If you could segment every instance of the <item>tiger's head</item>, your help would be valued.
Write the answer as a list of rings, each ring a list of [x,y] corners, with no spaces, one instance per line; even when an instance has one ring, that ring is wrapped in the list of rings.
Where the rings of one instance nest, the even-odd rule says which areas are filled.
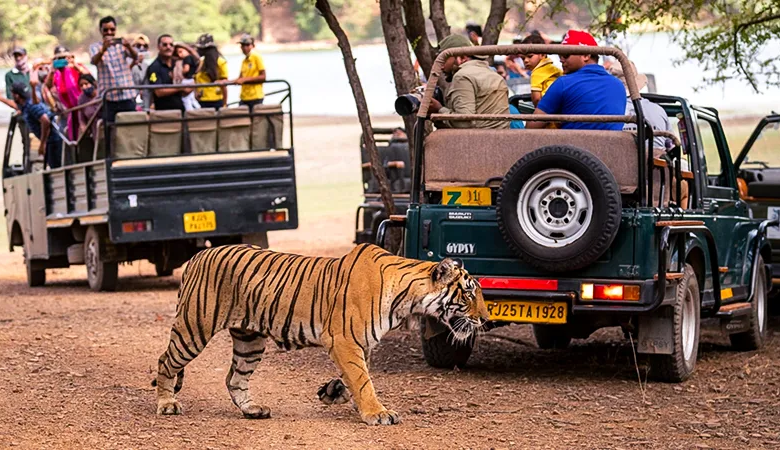
[[[428,296],[428,302],[425,306],[426,315],[434,316],[451,331],[455,340],[465,342],[472,334],[486,323],[489,317],[480,286],[477,280],[470,276],[459,261],[447,258],[443,260],[434,267],[431,273],[431,283],[434,291]]]

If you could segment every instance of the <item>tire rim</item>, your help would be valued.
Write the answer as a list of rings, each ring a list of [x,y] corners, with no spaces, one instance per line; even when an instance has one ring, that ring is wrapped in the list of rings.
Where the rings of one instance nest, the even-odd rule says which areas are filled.
[[[683,355],[687,364],[689,364],[694,352],[694,348],[696,329],[696,311],[693,297],[691,294],[690,290],[686,290],[686,293],[682,309],[682,339]]]
[[[592,220],[593,202],[590,194],[583,181],[573,173],[562,169],[549,169],[537,173],[524,184],[519,194],[517,206],[517,213],[521,227],[531,239],[539,245],[556,248],[565,246],[579,239],[587,230]]]
[[[86,267],[87,265],[88,279],[91,281],[97,278],[98,254],[98,245],[95,239],[90,240],[86,246],[85,257]]]
[[[757,276],[757,282],[755,296],[756,305],[758,309],[757,314],[758,321],[759,325],[759,333],[763,336],[766,324],[766,291],[765,284],[764,280],[762,276]]]

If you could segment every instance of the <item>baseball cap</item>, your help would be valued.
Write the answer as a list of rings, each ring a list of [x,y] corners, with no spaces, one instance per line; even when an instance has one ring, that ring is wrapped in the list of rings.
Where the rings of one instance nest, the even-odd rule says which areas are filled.
[[[22,82],[16,82],[11,85],[10,91],[13,94],[19,95],[26,98],[29,96],[29,88],[27,84]]]
[[[473,46],[470,40],[465,36],[458,34],[451,34],[440,41],[438,48],[440,52],[453,48],[462,47],[469,47]]]
[[[589,33],[585,31],[579,30],[568,30],[560,44],[567,45],[592,46],[598,46],[598,44],[593,36]]]
[[[197,41],[196,45],[197,47],[202,49],[204,48],[215,47],[214,40],[212,35],[208,33],[205,33],[200,36]]]
[[[12,52],[12,55],[17,55],[17,54],[21,55],[25,55],[27,54],[26,49],[20,47],[16,47]]]
[[[246,44],[253,45],[254,43],[254,39],[251,35],[244,33],[240,38],[239,43],[242,44]]]

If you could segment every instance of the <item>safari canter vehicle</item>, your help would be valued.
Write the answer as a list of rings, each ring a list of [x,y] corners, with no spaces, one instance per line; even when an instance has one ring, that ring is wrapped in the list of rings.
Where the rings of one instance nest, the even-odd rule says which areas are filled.
[[[93,139],[86,133],[74,142],[64,138],[63,167],[50,170],[36,168],[20,138],[15,136],[19,119],[12,119],[5,147],[3,162],[3,187],[6,223],[10,248],[23,247],[29,286],[45,285],[45,270],[85,263],[90,288],[96,291],[116,289],[118,263],[146,259],[155,264],[157,274],[165,277],[204,247],[243,242],[267,246],[267,231],[297,228],[298,222],[292,130],[291,90],[287,81],[265,81],[266,86],[282,86],[277,90],[266,94],[266,98],[281,99],[276,103],[257,106],[251,112],[246,106],[225,108],[218,112],[211,108],[188,111],[143,111],[118,113],[115,125],[102,124],[100,112],[92,117],[87,128],[96,124],[97,138]],[[284,115],[289,123],[285,136]],[[147,89],[173,86],[141,86]]]
[[[740,199],[748,203],[755,218],[769,219],[774,220],[780,219],[780,114],[773,113],[760,121],[734,162],[737,173],[737,179],[740,195]],[[772,260],[780,263],[780,230],[773,227],[766,231],[772,247]],[[780,293],[780,264],[773,265],[772,278],[775,297]]]
[[[601,327],[620,326],[636,340],[638,353],[648,354],[652,376],[675,383],[690,377],[696,364],[701,318],[718,317],[735,347],[748,350],[760,347],[766,336],[769,271],[772,255],[766,233],[771,222],[750,219],[748,204],[739,198],[735,168],[715,109],[691,106],[681,97],[646,95],[678,123],[680,135],[654,131],[645,121],[633,69],[623,53],[613,48],[551,45],[514,45],[451,49],[441,53],[436,60],[417,117],[410,208],[405,216],[394,216],[381,224],[378,239],[381,243],[388,227],[402,227],[405,232],[405,256],[436,262],[446,257],[460,258],[468,271],[479,279],[494,326],[516,323],[532,323],[539,348],[564,348],[572,338],[585,338]],[[445,60],[452,56],[526,53],[550,54],[595,54],[616,56],[625,73],[636,116],[528,115],[427,115],[430,99]],[[560,122],[616,122],[641,124],[635,132],[555,129],[439,129],[424,137],[425,121],[453,120],[536,120]],[[474,344],[455,345],[439,322],[427,320],[421,323],[422,347],[429,365],[449,368],[466,364]],[[674,149],[652,149],[653,137],[662,135],[674,141]]]

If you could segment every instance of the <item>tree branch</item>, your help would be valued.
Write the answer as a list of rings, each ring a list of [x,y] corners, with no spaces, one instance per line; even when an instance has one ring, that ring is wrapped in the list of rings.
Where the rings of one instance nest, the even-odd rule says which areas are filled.
[[[403,0],[403,9],[406,20],[405,30],[407,38],[411,44],[412,48],[421,67],[427,77],[429,74],[435,58],[435,51],[430,42],[427,35],[425,23],[425,18],[422,7],[421,0]]]
[[[364,143],[371,159],[371,169],[379,184],[381,198],[388,214],[393,214],[395,210],[394,202],[386,175],[379,157],[374,138],[366,100],[348,38],[341,27],[330,6],[328,0],[316,0],[315,7],[322,15],[331,31],[334,33],[343,56],[345,68],[355,101],[362,130]]]
[[[483,32],[482,41],[482,45],[493,45],[497,44],[502,28],[503,30],[505,16],[508,10],[507,5],[507,0],[491,0],[491,5],[490,10]]]
[[[771,21],[780,19],[780,14],[774,14],[769,16],[756,19],[737,25],[733,33],[733,49],[735,62],[739,69],[749,82],[756,93],[761,92],[750,71],[745,68],[743,64],[739,47],[739,35],[742,30],[752,26],[757,25]]]
[[[433,25],[437,39],[439,42],[451,34],[451,29],[448,23],[445,13],[444,0],[430,0],[430,19]]]

